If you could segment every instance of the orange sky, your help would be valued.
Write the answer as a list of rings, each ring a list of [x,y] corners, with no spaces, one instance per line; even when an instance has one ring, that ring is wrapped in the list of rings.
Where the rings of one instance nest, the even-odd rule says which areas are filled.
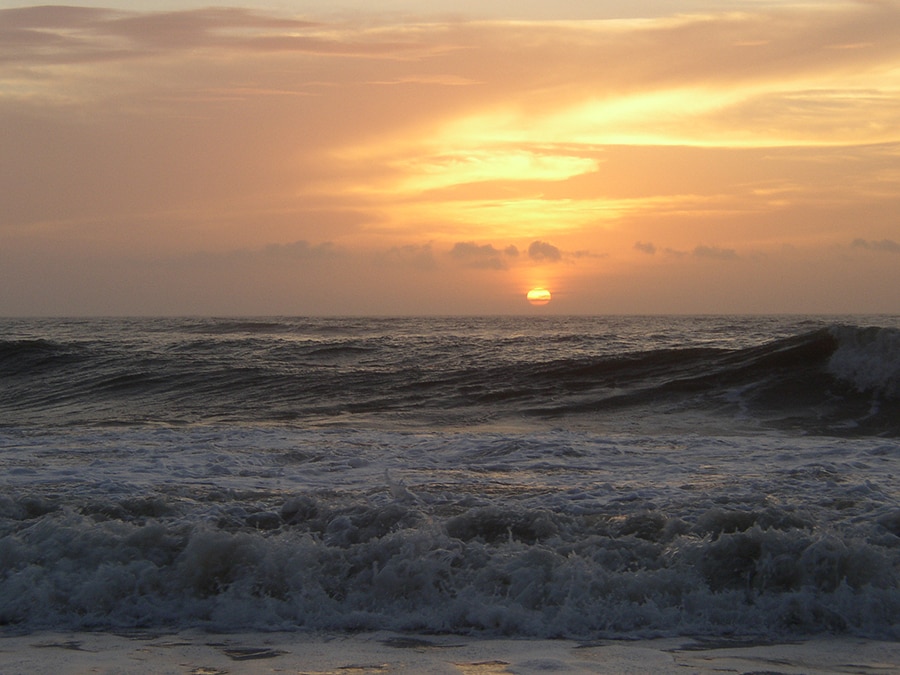
[[[368,4],[248,2],[217,9],[135,1],[90,7],[23,7],[0,1],[0,315],[657,313],[900,312],[900,2],[637,2],[627,14],[614,2],[505,3],[392,2],[376,14]],[[553,300],[545,306],[529,306],[524,293],[537,285],[552,290]]]

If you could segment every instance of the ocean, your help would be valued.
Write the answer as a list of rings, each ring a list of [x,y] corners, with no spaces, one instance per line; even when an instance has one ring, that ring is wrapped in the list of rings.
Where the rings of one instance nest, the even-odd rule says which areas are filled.
[[[525,317],[485,318],[274,318],[0,319],[0,630],[5,636],[43,630],[368,631],[580,639],[710,636],[805,637],[837,634],[890,640],[900,638],[900,317],[732,316],[654,317]]]

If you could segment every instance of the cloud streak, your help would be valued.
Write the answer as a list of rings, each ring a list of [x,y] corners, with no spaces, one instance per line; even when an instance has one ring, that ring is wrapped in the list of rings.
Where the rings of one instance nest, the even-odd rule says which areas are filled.
[[[877,241],[869,241],[861,238],[857,238],[852,243],[852,247],[897,254],[900,253],[900,243],[890,239],[884,239]]]
[[[733,249],[714,246],[699,245],[694,248],[692,252],[695,257],[727,261],[739,259],[737,252]]]
[[[384,36],[375,31],[299,19],[273,16],[242,8],[209,8],[172,12],[127,12],[90,8],[43,6],[0,11],[0,60],[22,64],[78,64],[97,61],[109,61],[185,52],[193,50],[232,51],[236,50],[260,53],[291,52],[310,55],[387,58],[409,58],[433,51],[431,46],[405,33]]]

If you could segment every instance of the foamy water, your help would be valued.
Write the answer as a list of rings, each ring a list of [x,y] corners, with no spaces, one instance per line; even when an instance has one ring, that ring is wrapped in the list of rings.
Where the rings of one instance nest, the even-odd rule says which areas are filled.
[[[529,320],[161,320],[77,322],[8,321],[0,359],[0,622],[10,631],[45,629],[381,630],[579,638],[691,635],[849,635],[897,638],[900,609],[900,503],[896,321],[883,318],[860,327],[827,319],[577,319],[539,324]]]

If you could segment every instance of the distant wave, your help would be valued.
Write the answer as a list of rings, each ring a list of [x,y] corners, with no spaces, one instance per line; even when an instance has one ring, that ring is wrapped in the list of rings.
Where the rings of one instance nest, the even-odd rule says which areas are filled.
[[[266,334],[286,332],[292,330],[291,324],[281,321],[259,320],[221,320],[216,322],[198,321],[188,329],[194,332],[208,334],[239,334],[243,333],[254,334]]]

